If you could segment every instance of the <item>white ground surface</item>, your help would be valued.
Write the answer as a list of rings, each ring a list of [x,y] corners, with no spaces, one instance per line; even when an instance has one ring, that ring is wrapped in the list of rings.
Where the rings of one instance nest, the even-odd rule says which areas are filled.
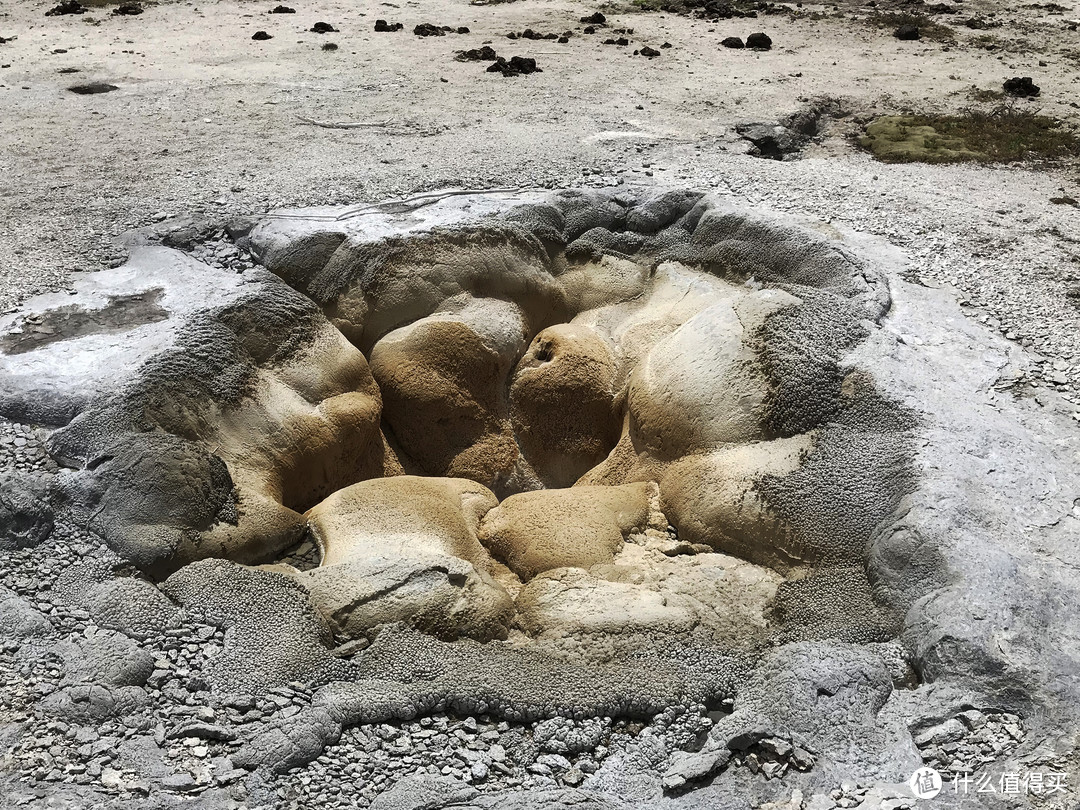
[[[903,42],[865,22],[867,5],[791,7],[793,14],[713,22],[565,0],[474,6],[462,0],[406,2],[294,0],[296,15],[268,15],[277,0],[161,3],[134,17],[113,17],[106,7],[81,16],[44,17],[53,0],[17,1],[0,7],[0,53],[0,311],[9,310],[32,293],[65,288],[74,272],[94,271],[124,256],[115,238],[127,230],[169,216],[203,212],[222,220],[286,205],[371,201],[431,188],[663,184],[725,190],[747,203],[815,217],[843,228],[882,234],[910,252],[910,277],[955,284],[977,316],[1047,357],[1044,382],[1070,390],[1080,377],[1080,300],[1065,295],[1080,284],[1080,210],[1048,201],[1063,194],[1080,198],[1080,172],[1075,165],[1009,167],[882,165],[853,147],[848,136],[876,112],[956,110],[972,104],[971,87],[996,89],[1010,76],[1031,75],[1044,91],[1038,101],[1021,103],[1076,123],[1080,118],[1080,33],[1068,30],[1080,7],[1059,12],[967,0],[960,14],[935,17],[956,30],[957,43]],[[838,98],[849,113],[799,160],[781,163],[747,156],[734,124],[774,119],[821,95]],[[484,72],[485,63],[456,63],[453,52],[490,42],[502,56],[534,55],[544,72],[512,79]],[[630,48],[600,45],[609,32],[583,36],[578,18],[602,7],[612,27],[633,27]],[[775,42],[769,53],[720,48],[720,38],[765,30]],[[575,33],[570,42],[507,40],[505,33],[525,29]],[[470,34],[420,38],[410,31],[419,22],[470,27]],[[70,85],[95,79],[118,85],[117,92],[81,97],[65,90]],[[993,15],[1004,24],[988,31],[970,31],[961,22],[974,14]],[[329,129],[303,124],[300,117],[326,122],[383,123],[387,126]],[[673,45],[654,60],[633,56],[634,47]],[[405,23],[401,33],[374,33],[375,18]],[[331,22],[340,32],[320,36],[308,30],[315,21]],[[978,47],[975,38],[990,35],[998,46],[993,52]],[[265,43],[250,40],[257,29],[274,35]]]

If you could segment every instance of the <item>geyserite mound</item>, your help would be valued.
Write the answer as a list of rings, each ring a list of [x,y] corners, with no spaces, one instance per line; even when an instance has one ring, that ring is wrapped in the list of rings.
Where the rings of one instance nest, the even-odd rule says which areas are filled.
[[[248,242],[267,269],[226,275],[162,249],[135,258],[146,271],[103,273],[89,313],[64,310],[72,333],[33,337],[37,320],[12,318],[0,362],[4,414],[58,424],[50,452],[67,467],[55,492],[69,514],[150,575],[183,607],[232,628],[217,668],[219,686],[263,688],[289,680],[332,681],[298,725],[321,748],[346,724],[408,718],[426,711],[488,712],[514,719],[654,714],[673,704],[713,706],[734,697],[736,711],[719,722],[702,753],[672,763],[664,785],[674,790],[725,767],[724,751],[774,735],[804,746],[845,776],[895,774],[916,760],[901,714],[878,718],[895,684],[960,675],[970,657],[990,679],[1003,671],[976,630],[955,643],[943,631],[942,606],[961,599],[942,533],[911,524],[926,465],[917,461],[928,409],[878,385],[876,365],[856,359],[891,311],[886,274],[839,242],[698,193],[676,191],[640,198],[586,193],[439,195],[364,209],[285,212],[256,226]],[[290,564],[290,550],[309,537],[322,555],[317,568]],[[257,739],[244,756],[284,767],[308,756],[294,751],[264,755]],[[154,303],[113,318],[122,292]],[[92,354],[100,368],[73,373]]]

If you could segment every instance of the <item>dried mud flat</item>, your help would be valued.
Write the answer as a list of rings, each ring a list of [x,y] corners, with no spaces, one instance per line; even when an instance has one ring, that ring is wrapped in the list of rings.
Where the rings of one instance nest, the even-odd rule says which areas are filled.
[[[1072,808],[1080,782],[1075,681],[1080,419],[1080,217],[1080,170],[1075,161],[938,165],[877,163],[853,141],[875,116],[993,107],[972,95],[1030,75],[1042,92],[1015,105],[1080,124],[1080,6],[950,3],[957,13],[929,13],[926,6],[777,4],[747,17],[526,0],[490,5],[436,2],[294,4],[294,13],[271,13],[272,2],[162,3],[120,15],[107,6],[47,18],[50,2],[0,8],[0,206],[0,313],[16,317],[34,294],[71,290],[105,268],[134,269],[132,293],[63,328],[91,336],[173,321],[172,275],[149,292],[135,287],[167,264],[137,251],[162,242],[238,282],[200,288],[205,301],[242,294],[264,265],[327,311],[287,310],[289,317],[345,332],[372,365],[385,410],[410,404],[407,384],[385,371],[399,345],[348,332],[347,307],[290,263],[288,245],[306,244],[306,225],[264,215],[275,209],[372,203],[442,189],[577,189],[591,205],[641,209],[671,187],[708,193],[711,207],[779,222],[852,253],[852,300],[892,298],[867,316],[873,338],[847,347],[891,408],[941,416],[933,429],[896,422],[905,461],[925,482],[902,498],[895,538],[922,519],[941,547],[902,548],[909,571],[950,571],[948,595],[922,598],[908,575],[870,574],[875,599],[911,608],[902,630],[828,641],[795,633],[757,669],[743,670],[686,640],[685,658],[714,679],[703,688],[659,641],[656,655],[613,641],[592,649],[571,632],[553,647],[587,662],[615,655],[596,669],[626,692],[596,696],[567,674],[565,701],[513,702],[534,686],[480,646],[460,648],[412,629],[369,639],[336,604],[333,640],[296,654],[365,662],[315,679],[308,663],[283,665],[260,649],[313,631],[287,590],[265,590],[254,567],[249,595],[296,619],[277,637],[248,633],[227,601],[206,612],[207,590],[248,575],[200,566],[139,545],[150,531],[51,514],[42,491],[23,484],[75,472],[98,498],[118,452],[83,424],[116,426],[91,408],[66,432],[5,389],[0,400],[20,421],[0,420],[0,517],[18,542],[0,538],[0,748],[3,807],[535,807],[896,808],[917,806],[902,776],[924,762],[944,774],[1054,773],[1067,790],[939,796],[940,806]],[[615,540],[679,561],[710,546],[754,563],[738,613],[740,645],[760,642],[759,608],[786,564],[694,533],[661,483],[634,530]],[[453,315],[474,330],[505,324],[502,299],[528,313],[529,298],[471,290],[493,313]],[[535,58],[539,71],[506,76],[455,54],[488,45],[501,57]],[[881,14],[921,14],[955,33],[907,42]],[[325,548],[305,542],[270,560],[306,583]],[[820,131],[782,144],[785,160],[760,156],[774,125],[811,120]],[[49,317],[30,321],[34,338],[2,337],[3,354],[46,352],[53,337]],[[533,360],[579,335],[522,329]],[[638,480],[613,463],[588,481],[630,492]],[[225,457],[239,489],[244,447],[221,450],[224,433],[198,439]],[[267,682],[222,664],[238,651],[267,665]],[[771,50],[723,48],[721,39],[768,33]],[[571,256],[607,242],[578,243],[566,227],[555,241]],[[651,634],[669,618],[651,604],[638,608]],[[603,333],[592,298],[571,314]],[[776,683],[789,690],[790,713],[770,713]],[[386,686],[396,667],[427,688]],[[515,557],[512,594],[535,573]],[[829,739],[828,711],[856,737]],[[494,478],[485,483],[501,500],[518,485]],[[690,218],[697,196],[663,204]],[[805,687],[824,715],[803,716]],[[894,570],[880,547],[869,569]],[[341,208],[299,212],[308,224]],[[788,442],[826,422],[779,433]],[[164,591],[132,572],[143,563]],[[870,705],[875,722],[851,721]],[[520,37],[526,29],[567,39]]]

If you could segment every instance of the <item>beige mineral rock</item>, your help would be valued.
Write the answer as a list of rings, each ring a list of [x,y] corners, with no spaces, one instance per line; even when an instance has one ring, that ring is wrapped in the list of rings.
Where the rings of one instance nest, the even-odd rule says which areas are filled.
[[[651,525],[664,520],[655,507],[657,488],[655,483],[644,482],[614,487],[575,487],[568,489],[543,490],[511,496],[485,516],[479,531],[479,540],[525,582],[543,571],[570,566],[581,568],[612,560],[632,532],[645,530]]]

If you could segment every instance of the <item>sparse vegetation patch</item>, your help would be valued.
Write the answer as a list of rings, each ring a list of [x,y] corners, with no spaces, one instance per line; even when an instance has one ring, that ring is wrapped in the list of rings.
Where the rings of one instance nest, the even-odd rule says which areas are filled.
[[[886,29],[893,31],[904,26],[912,26],[918,29],[919,39],[941,42],[954,42],[956,38],[955,31],[948,26],[935,22],[929,15],[898,12],[888,12],[874,15],[868,18],[869,22],[879,28]]]
[[[959,115],[917,115],[883,116],[872,122],[860,140],[861,145],[883,162],[910,162],[943,163],[967,161],[990,162],[1010,162],[1028,159],[1057,159],[1080,155],[1080,138],[1058,120],[1003,104],[991,110],[968,110]]]

